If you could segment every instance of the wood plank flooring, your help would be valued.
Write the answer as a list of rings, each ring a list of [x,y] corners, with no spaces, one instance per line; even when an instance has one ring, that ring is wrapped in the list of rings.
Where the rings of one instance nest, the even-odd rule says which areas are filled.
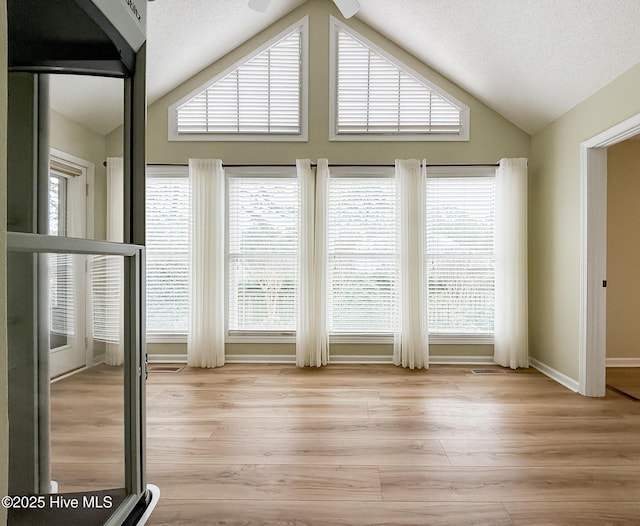
[[[412,371],[385,365],[332,365],[319,369],[299,369],[294,366],[233,364],[210,370],[186,368],[178,373],[151,373],[147,393],[147,479],[161,488],[161,498],[149,525],[273,525],[286,526],[395,525],[640,525],[640,403],[609,390],[603,399],[586,398],[571,392],[534,370],[507,371],[503,374],[473,375],[469,366],[434,366],[426,371]],[[95,423],[75,424],[72,437],[57,435],[58,468],[81,486],[95,479],[89,457],[102,443],[110,452],[116,445],[118,426],[105,420],[108,407]],[[93,445],[77,459],[70,453],[84,437]],[[118,463],[103,463],[102,476],[118,476]],[[76,387],[88,404],[92,395]],[[109,384],[94,395],[105,397]],[[98,378],[110,376],[103,367]],[[53,429],[65,426],[59,420]]]
[[[636,367],[608,367],[606,373],[606,379],[607,387],[614,389],[637,400],[640,400],[640,368]]]

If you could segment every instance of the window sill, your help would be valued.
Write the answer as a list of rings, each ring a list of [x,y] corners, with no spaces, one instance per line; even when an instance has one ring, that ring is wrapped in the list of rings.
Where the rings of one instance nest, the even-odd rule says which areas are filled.
[[[295,333],[277,333],[273,334],[260,332],[245,332],[243,333],[226,334],[225,343],[296,343]],[[493,345],[494,341],[493,335],[455,335],[429,334],[429,343],[437,345]],[[342,344],[393,344],[394,338],[392,334],[329,334],[329,343]],[[146,341],[151,344],[187,343],[187,335],[178,333],[173,334],[165,333],[156,333],[154,334],[147,334]]]
[[[446,345],[493,345],[494,341],[493,335],[477,335],[433,334],[429,334],[429,344]]]
[[[272,332],[250,331],[234,331],[226,333],[225,343],[253,343],[257,344],[264,343],[280,343],[295,344],[296,340],[295,332]]]

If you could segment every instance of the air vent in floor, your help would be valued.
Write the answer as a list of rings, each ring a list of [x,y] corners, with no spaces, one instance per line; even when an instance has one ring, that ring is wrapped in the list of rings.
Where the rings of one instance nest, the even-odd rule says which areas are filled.
[[[495,368],[487,368],[485,369],[471,369],[472,374],[479,375],[490,375],[501,374],[505,374],[505,371]]]

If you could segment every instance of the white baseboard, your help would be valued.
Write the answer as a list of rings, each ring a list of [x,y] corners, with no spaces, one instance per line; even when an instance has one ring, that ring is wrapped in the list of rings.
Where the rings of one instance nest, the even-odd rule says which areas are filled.
[[[495,364],[492,356],[446,356],[430,356],[429,361],[430,365],[490,365]]]
[[[295,364],[296,360],[295,355],[287,354],[282,355],[266,354],[227,354],[225,360],[226,363],[256,363],[279,364]],[[393,356],[375,355],[337,355],[330,357],[330,363],[341,364],[393,364]],[[429,364],[436,365],[452,364],[467,365],[485,365],[494,363],[492,356],[431,356]],[[187,359],[186,354],[147,354],[149,363],[186,363]]]
[[[101,353],[101,354],[94,356],[93,359],[92,366],[95,366],[101,364],[106,363],[106,353]]]
[[[606,358],[606,367],[640,367],[640,358],[615,358]]]
[[[187,363],[187,354],[147,354],[147,359],[149,363]]]
[[[252,363],[275,364],[296,364],[296,357],[292,354],[284,354],[280,355],[272,354],[227,354],[225,357],[225,363]]]
[[[578,392],[579,388],[579,382],[576,380],[537,360],[533,358],[529,358],[529,364],[531,366],[560,384],[574,392]]]
[[[389,355],[338,355],[334,356],[330,355],[329,362],[331,364],[393,364],[393,357]]]

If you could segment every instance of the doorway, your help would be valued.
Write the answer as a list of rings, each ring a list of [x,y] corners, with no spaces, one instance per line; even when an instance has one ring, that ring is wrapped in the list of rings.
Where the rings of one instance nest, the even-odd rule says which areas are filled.
[[[581,143],[580,182],[581,190],[580,289],[579,392],[587,396],[604,396],[606,387],[606,265],[607,195],[607,148],[632,137],[640,133],[640,114],[639,114]]]
[[[640,326],[637,321],[640,316],[640,282],[635,277],[640,266],[640,245],[637,241],[640,230],[640,176],[640,136],[636,135],[607,148],[607,292],[606,323],[606,387],[630,398],[640,399]]]
[[[54,253],[48,256],[50,316],[50,352],[49,363],[50,378],[55,378],[86,366],[89,352],[86,335],[86,316],[87,294],[86,255]],[[87,232],[87,195],[93,169],[92,164],[59,151],[53,151],[50,157],[49,164],[48,235],[80,238],[91,237],[92,232]]]

